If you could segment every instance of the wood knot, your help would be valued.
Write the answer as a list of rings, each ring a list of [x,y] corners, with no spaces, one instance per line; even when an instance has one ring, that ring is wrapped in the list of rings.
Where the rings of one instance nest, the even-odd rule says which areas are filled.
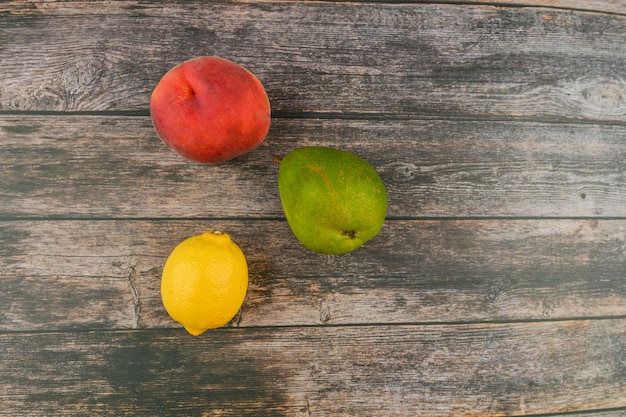
[[[422,172],[419,166],[409,162],[398,161],[388,164],[382,168],[381,174],[384,174],[391,182],[402,183],[408,183],[410,182],[419,184],[423,183],[428,184],[436,182],[431,174]]]
[[[403,182],[410,181],[418,170],[417,166],[411,163],[403,162],[394,162],[392,167],[393,171],[393,177],[395,181]]]
[[[605,117],[622,117],[626,115],[626,81],[618,77],[602,76],[596,77],[584,77],[577,80],[570,87],[579,97],[586,112],[595,115]]]
[[[321,303],[320,312],[320,321],[324,324],[328,323],[331,319],[331,315],[330,306],[324,302]]]
[[[604,109],[619,108],[624,106],[625,101],[624,97],[625,95],[623,83],[619,83],[617,80],[611,79],[599,79],[592,83],[582,91],[583,97],[590,103]]]
[[[91,58],[80,58],[65,67],[61,75],[60,79],[65,88],[80,87],[84,87],[92,84],[103,77],[105,64],[101,59]]]

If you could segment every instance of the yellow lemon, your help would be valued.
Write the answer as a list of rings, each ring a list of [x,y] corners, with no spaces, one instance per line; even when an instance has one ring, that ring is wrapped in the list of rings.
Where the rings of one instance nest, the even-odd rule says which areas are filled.
[[[170,254],[163,269],[161,284],[161,293],[163,305],[170,316],[185,327],[190,334],[198,336],[207,330],[223,326],[233,319],[242,306],[248,288],[248,266],[242,250],[233,242],[228,234],[220,231],[210,231],[188,238],[179,244]]]

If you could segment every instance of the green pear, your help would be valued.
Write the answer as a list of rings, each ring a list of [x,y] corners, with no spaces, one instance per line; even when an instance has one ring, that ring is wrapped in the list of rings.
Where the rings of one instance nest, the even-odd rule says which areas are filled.
[[[387,196],[385,187],[377,172],[364,160],[355,154],[346,151],[325,147],[311,146],[297,149],[290,152],[280,162],[278,185],[282,206],[288,223],[296,238],[306,247],[316,252],[324,254],[342,254],[347,253],[361,246],[378,234],[384,223],[387,206]]]

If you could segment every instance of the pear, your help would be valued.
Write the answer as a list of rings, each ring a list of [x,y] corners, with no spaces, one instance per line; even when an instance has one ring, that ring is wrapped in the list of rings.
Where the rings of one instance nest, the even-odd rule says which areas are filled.
[[[317,146],[308,146],[291,151],[280,162],[278,184],[281,202],[288,223],[295,237],[306,247],[315,252],[325,254],[344,254],[360,247],[379,233],[384,223],[387,206],[387,193],[383,182],[376,171],[365,160],[354,154],[343,150]]]

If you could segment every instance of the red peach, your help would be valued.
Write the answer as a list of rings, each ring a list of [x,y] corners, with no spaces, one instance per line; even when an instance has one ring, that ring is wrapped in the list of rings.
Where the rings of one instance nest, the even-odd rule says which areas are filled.
[[[263,86],[256,76],[241,66],[223,58],[212,56],[203,56],[186,61],[174,67],[165,74],[152,92],[150,103],[150,113],[155,130],[164,143],[178,155],[202,163],[216,163],[231,159],[255,149],[265,138],[269,130],[271,115],[269,99]]]

